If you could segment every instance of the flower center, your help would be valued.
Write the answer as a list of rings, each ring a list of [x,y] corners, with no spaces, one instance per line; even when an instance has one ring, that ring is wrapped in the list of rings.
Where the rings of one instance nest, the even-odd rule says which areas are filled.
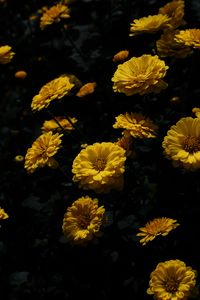
[[[165,287],[166,291],[170,293],[173,293],[177,291],[178,289],[178,283],[177,282],[173,280],[168,280],[170,281],[166,282]]]
[[[93,165],[96,170],[101,171],[105,169],[106,163],[105,159],[101,159],[100,158],[96,159],[96,160],[93,164]]]
[[[195,152],[200,151],[200,139],[192,136],[189,136],[185,138],[183,142],[183,146],[184,150],[190,153],[191,153]]]
[[[91,221],[90,215],[88,213],[87,215],[81,216],[79,220],[79,225],[81,229],[87,229],[87,228],[89,225]]]

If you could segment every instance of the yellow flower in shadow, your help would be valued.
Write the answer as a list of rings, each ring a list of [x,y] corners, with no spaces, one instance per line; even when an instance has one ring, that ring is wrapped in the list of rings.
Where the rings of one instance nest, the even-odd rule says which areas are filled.
[[[70,242],[75,244],[84,245],[90,241],[101,235],[100,227],[103,223],[104,219],[105,208],[102,206],[98,206],[98,199],[93,199],[88,196],[80,198],[73,202],[71,206],[67,208],[67,210],[64,216],[62,228],[65,236]]]
[[[140,237],[141,237],[140,242],[142,245],[146,245],[149,241],[151,241],[160,235],[164,236],[168,235],[169,232],[174,229],[179,225],[176,220],[164,217],[160,218],[156,218],[150,221],[143,227],[139,228],[140,232],[136,235]]]
[[[148,294],[153,295],[155,300],[159,300],[163,299],[168,300],[185,300],[193,294],[195,289],[196,282],[197,272],[187,265],[182,261],[177,259],[173,260],[169,260],[164,262],[160,262],[150,276],[149,287],[147,291]]]

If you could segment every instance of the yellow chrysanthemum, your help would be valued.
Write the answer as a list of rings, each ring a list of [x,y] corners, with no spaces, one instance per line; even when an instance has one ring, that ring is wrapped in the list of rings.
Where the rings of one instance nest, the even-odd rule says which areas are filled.
[[[168,23],[170,22],[170,18],[166,15],[162,14],[159,14],[155,15],[150,15],[146,17],[141,17],[143,18],[133,20],[133,22],[129,25],[131,25],[130,32],[129,36],[135,36],[139,34],[148,33],[154,33],[161,30],[168,28],[169,28],[172,26]]]
[[[37,95],[33,97],[31,105],[32,110],[35,111],[39,111],[43,109],[43,108],[47,108],[52,100],[56,99],[60,99],[62,98],[70,92],[74,85],[70,80],[68,76],[61,76],[49,82],[42,87]]]
[[[74,129],[73,124],[75,124],[77,121],[77,119],[73,117],[74,118],[67,117],[70,119],[69,120],[67,119],[64,117],[55,117],[55,119],[47,120],[43,123],[42,130],[43,132],[56,131],[62,131],[63,129],[67,131],[75,130]],[[72,123],[72,124],[69,121],[70,120]]]
[[[76,94],[76,96],[80,97],[81,98],[89,94],[92,94],[94,92],[97,85],[96,82],[92,82],[84,84]]]
[[[126,134],[130,134],[132,137],[139,138],[152,138],[156,137],[156,131],[158,127],[148,118],[144,117],[142,114],[134,113],[129,113],[121,114],[115,118],[116,120],[115,125],[114,123],[113,128],[121,128],[125,130],[123,134],[128,135]]]
[[[110,142],[103,142],[101,143],[97,143],[88,146],[79,153],[73,162],[72,171],[74,175],[73,180],[74,182],[78,182],[80,187],[84,189],[91,189],[98,193],[104,193],[108,192],[112,189],[122,190],[123,186],[123,174],[125,170],[124,164],[126,159],[125,150],[120,147],[114,143]]]
[[[186,266],[184,262],[177,259],[175,260],[171,260],[159,263],[154,271],[150,275],[149,287],[147,291],[148,294],[153,295],[155,300],[162,300],[160,299],[169,300],[185,300],[189,298],[195,288],[197,272],[190,267]]]
[[[122,50],[120,51],[113,56],[112,61],[115,62],[123,62],[129,55],[129,51],[127,50]]]
[[[164,149],[164,153],[166,157],[174,162],[174,166],[179,166],[189,170],[195,170],[200,168],[200,118],[185,117],[180,119],[176,124],[171,127],[164,139],[162,145]]]
[[[140,57],[134,57],[127,61],[122,64],[119,64],[117,69],[112,78],[112,80],[114,83],[113,88],[114,92],[126,93],[126,96],[130,96],[138,93],[142,95],[154,92],[155,93],[159,93],[163,89],[167,88],[167,83],[162,80],[166,73],[168,66],[166,66],[164,61],[159,59],[157,55],[153,56],[149,55],[143,55]]]
[[[176,35],[180,32],[177,30],[173,31],[168,31],[163,34],[160,39],[156,42],[157,52],[160,57],[165,57],[169,56],[177,58],[184,58],[191,54],[192,52],[190,47],[183,44],[178,43],[175,39],[175,35]]]
[[[104,215],[105,211],[104,206],[98,206],[98,199],[93,199],[88,196],[84,196],[73,202],[72,206],[68,207],[66,212],[64,216],[62,228],[63,232],[67,239],[73,243],[78,244],[85,244],[96,237],[100,236],[101,232],[100,233],[100,228],[103,222]]]
[[[38,168],[40,168],[46,166],[53,168],[57,167],[57,163],[53,157],[57,152],[61,146],[61,138],[64,134],[57,134],[59,133],[53,134],[52,132],[48,132],[41,135],[33,142],[32,147],[27,150],[27,153],[25,157],[25,164],[24,166],[28,173],[32,173]]]
[[[4,209],[0,207],[0,220],[1,220],[9,218],[8,214],[6,213]]]
[[[195,108],[192,109],[192,111],[198,119],[199,117],[200,119],[200,108],[195,107]]]
[[[40,27],[42,30],[53,23],[57,23],[61,21],[61,19],[63,19],[70,18],[69,9],[67,6],[62,4],[63,3],[59,3],[51,7],[46,9],[40,19]]]
[[[184,1],[180,0],[173,0],[165,5],[159,9],[159,14],[167,15],[170,19],[169,23],[170,23],[173,28],[176,28],[181,25],[185,24],[185,21],[183,20],[184,14]]]
[[[149,241],[151,241],[156,238],[155,237],[160,235],[164,236],[168,235],[169,232],[174,229],[179,225],[176,220],[164,217],[160,218],[156,218],[150,221],[143,227],[139,228],[140,231],[142,231],[138,233],[137,236],[141,237],[140,242],[142,245],[146,245]]]
[[[23,70],[20,70],[18,71],[14,74],[15,78],[19,79],[23,79],[22,80],[26,78],[27,76],[27,72]]]
[[[115,144],[121,147],[126,151],[125,153],[127,157],[134,157],[135,153],[133,149],[133,139],[131,135],[125,135],[123,136],[116,141]]]
[[[185,29],[187,30],[182,30],[175,36],[175,40],[179,43],[198,49],[200,49],[200,29]]]
[[[7,45],[3,46],[0,46],[0,64],[6,64],[10,62],[15,54],[12,50],[12,47]]]

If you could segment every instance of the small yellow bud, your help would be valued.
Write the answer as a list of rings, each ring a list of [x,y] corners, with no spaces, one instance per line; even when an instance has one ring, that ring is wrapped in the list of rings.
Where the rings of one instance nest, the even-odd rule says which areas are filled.
[[[20,155],[16,155],[18,156],[15,156],[14,161],[18,163],[25,161],[24,160],[24,156]]]
[[[14,76],[16,77],[14,78],[20,79],[24,79],[28,76],[27,75],[26,71],[20,70],[16,72]]]

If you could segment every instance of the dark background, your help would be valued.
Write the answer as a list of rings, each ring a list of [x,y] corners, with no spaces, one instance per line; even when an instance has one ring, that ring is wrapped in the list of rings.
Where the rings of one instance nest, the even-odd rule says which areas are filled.
[[[130,50],[130,57],[145,54],[152,54],[157,35],[143,35],[129,38],[130,23],[134,19],[156,13],[167,1],[139,0],[135,1],[117,0],[100,1],[78,0],[71,4],[71,18],[62,23],[55,24],[41,31],[39,27],[39,19],[32,21],[28,18],[44,5],[54,5],[54,1],[7,1],[0,3],[0,45],[11,45],[16,53],[11,63],[0,66],[0,128],[1,138],[0,171],[0,205],[9,215],[9,219],[1,221],[0,236],[0,294],[2,300],[32,300],[65,299],[74,300],[79,298],[107,300],[118,297],[125,299],[154,299],[146,294],[150,274],[159,262],[171,259],[180,259],[200,272],[199,245],[200,228],[199,224],[200,210],[200,200],[199,171],[190,173],[173,167],[170,161],[166,160],[163,155],[162,142],[167,130],[182,117],[192,116],[192,108],[199,106],[200,93],[199,82],[200,59],[198,51],[188,58],[182,60],[164,59],[169,67],[165,80],[170,86],[158,95],[151,95],[144,97],[137,95],[130,97],[113,92],[111,79],[117,67],[112,61],[113,55],[124,48]],[[71,167],[74,158],[79,153],[81,144],[105,141],[113,141],[120,136],[120,131],[112,128],[116,116],[127,111],[140,112],[154,120],[159,127],[158,138],[151,140],[140,140],[135,142],[136,159],[127,159],[124,190],[120,193],[113,191],[105,195],[97,195],[90,191],[86,192],[78,188],[72,181]],[[33,142],[41,133],[41,128],[43,121],[50,118],[47,111],[32,113],[30,106],[32,99],[44,84],[64,73],[75,74],[83,83],[97,81],[97,89],[93,94],[81,99],[74,95],[67,97],[58,104],[51,103],[50,108],[55,115],[62,113],[78,118],[78,130],[64,138],[63,147],[59,152],[57,157],[66,176],[58,170],[53,170],[46,168],[38,170],[33,175],[28,175],[20,163],[16,163],[14,159],[16,155],[24,155]],[[65,239],[62,232],[62,220],[67,207],[79,197],[85,195],[96,197],[105,206],[109,220],[102,230],[104,234],[96,244],[91,243],[86,247],[71,246]],[[143,247],[136,236],[139,227],[155,217],[163,216],[177,219],[180,226],[165,237],[160,237]],[[183,28],[200,28],[200,4],[198,0],[185,1],[185,19],[188,24]],[[22,82],[14,77],[15,72],[22,69],[26,70],[28,75]],[[169,100],[174,96],[180,97],[180,103],[174,106]],[[68,24],[68,30],[63,29],[63,24]]]

